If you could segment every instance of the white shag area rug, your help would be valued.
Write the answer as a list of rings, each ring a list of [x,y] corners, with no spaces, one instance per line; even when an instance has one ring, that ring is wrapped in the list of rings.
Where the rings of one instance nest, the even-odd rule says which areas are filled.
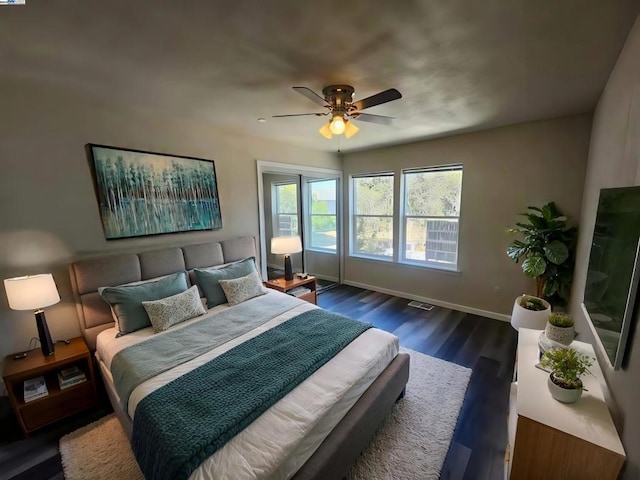
[[[347,480],[425,480],[438,479],[450,444],[471,374],[470,369],[407,349],[400,349],[411,355],[410,376],[405,397],[396,404],[368,446],[347,475]],[[140,480],[144,478],[136,462],[126,437],[116,417],[110,415],[61,438],[60,451],[66,480]]]

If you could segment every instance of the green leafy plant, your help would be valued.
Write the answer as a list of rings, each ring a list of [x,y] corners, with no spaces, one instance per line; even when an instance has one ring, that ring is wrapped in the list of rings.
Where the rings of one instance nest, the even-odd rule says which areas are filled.
[[[572,317],[565,313],[559,312],[557,313],[553,313],[549,315],[548,320],[549,323],[557,327],[565,328],[574,326],[574,321]]]
[[[520,301],[520,306],[528,310],[535,311],[542,311],[546,309],[546,307],[542,301],[538,298],[524,295]]]
[[[586,390],[583,385],[581,378],[587,374],[591,374],[589,369],[593,364],[593,359],[587,355],[579,353],[571,347],[570,349],[552,349],[544,353],[543,357],[540,363],[544,367],[550,371],[552,380],[555,384],[563,388],[570,389],[579,389]]]
[[[537,289],[537,296],[557,305],[566,305],[571,283],[575,258],[576,228],[570,225],[567,218],[559,210],[553,201],[540,208],[536,207],[528,207],[529,212],[521,214],[527,219],[527,223],[519,222],[513,227],[508,229],[509,233],[523,235],[523,239],[512,242],[507,249],[507,254],[516,264],[522,259],[522,270],[528,277],[535,278]]]

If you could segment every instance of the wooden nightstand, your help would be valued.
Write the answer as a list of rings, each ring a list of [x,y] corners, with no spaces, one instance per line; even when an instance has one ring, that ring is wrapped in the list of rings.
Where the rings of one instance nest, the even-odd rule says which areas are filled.
[[[3,373],[3,377],[8,393],[19,423],[25,435],[37,429],[81,411],[95,406],[97,402],[96,382],[94,374],[92,357],[84,341],[81,337],[70,339],[70,344],[60,343],[55,343],[55,351],[52,355],[44,357],[39,349],[29,351],[26,359],[14,360],[14,354],[6,357]],[[47,385],[48,395],[44,397],[25,403],[24,398],[24,381],[39,376],[44,376]],[[80,383],[61,390],[57,374],[61,369],[76,366],[85,373],[87,381]]]
[[[304,287],[310,290],[310,292],[298,297],[296,297],[316,305],[317,305],[317,301],[316,282],[315,277],[309,276],[305,279],[298,279],[295,275],[293,280],[288,281],[283,278],[273,279],[266,282],[263,284],[267,287],[284,293],[288,293],[292,290],[298,287]]]

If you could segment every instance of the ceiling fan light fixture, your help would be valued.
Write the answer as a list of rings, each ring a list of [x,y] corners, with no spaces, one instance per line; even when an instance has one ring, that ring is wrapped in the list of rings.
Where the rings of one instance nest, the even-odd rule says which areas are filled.
[[[330,127],[331,122],[328,122],[322,126],[319,130],[319,133],[324,137],[328,139],[331,139],[333,135],[331,130]]]
[[[333,118],[330,123],[330,127],[331,133],[338,135],[344,133],[346,127],[344,117],[340,114],[335,114]]]
[[[350,121],[347,121],[345,127],[344,136],[348,139],[355,135],[359,130],[359,129],[355,124]]]

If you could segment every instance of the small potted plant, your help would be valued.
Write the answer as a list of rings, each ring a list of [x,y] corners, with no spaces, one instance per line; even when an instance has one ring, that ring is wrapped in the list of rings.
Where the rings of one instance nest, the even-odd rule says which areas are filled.
[[[545,328],[546,321],[551,312],[551,307],[548,302],[540,298],[523,294],[515,299],[511,320],[511,325],[517,330],[521,327],[541,330]]]
[[[561,312],[559,313],[552,313],[548,316],[545,328],[545,335],[547,339],[561,344],[567,346],[571,344],[575,338],[574,321],[570,315]]]
[[[548,379],[548,388],[553,398],[564,403],[573,403],[579,400],[585,388],[581,379],[584,375],[592,373],[588,370],[593,364],[593,359],[587,355],[579,353],[573,348],[567,349],[551,349],[544,354],[540,364],[551,373]]]

